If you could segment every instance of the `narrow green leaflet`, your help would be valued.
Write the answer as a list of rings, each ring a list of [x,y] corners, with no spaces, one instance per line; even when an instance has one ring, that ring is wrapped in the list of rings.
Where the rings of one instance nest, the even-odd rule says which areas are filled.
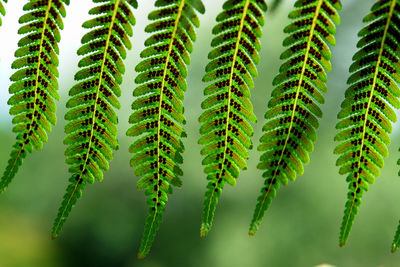
[[[392,122],[396,122],[396,116],[392,107],[399,108],[400,104],[399,99],[400,91],[396,83],[400,82],[399,69],[399,41],[400,36],[398,15],[400,10],[399,1],[393,0],[380,0],[371,8],[371,12],[365,16],[363,21],[369,24],[359,32],[360,39],[357,45],[359,50],[353,57],[353,63],[350,68],[351,75],[348,80],[349,87],[346,91],[344,100],[341,106],[341,110],[338,115],[339,122],[336,127],[339,131],[334,139],[341,142],[336,148],[334,152],[340,155],[336,163],[340,168],[339,173],[348,175],[346,180],[349,184],[349,190],[340,232],[339,243],[341,247],[346,243],[355,217],[358,212],[363,192],[368,190],[368,184],[374,183],[374,179],[380,175],[380,170],[383,166],[383,157],[389,156],[387,146],[391,143],[388,135],[392,130]]]
[[[268,109],[265,115],[267,121],[263,128],[263,132],[258,150],[263,152],[260,158],[258,168],[264,171],[263,176],[266,180],[261,190],[250,226],[249,235],[254,235],[259,227],[264,216],[281,184],[287,185],[289,179],[294,181],[297,175],[302,175],[304,169],[303,165],[309,163],[309,153],[313,151],[313,145],[317,137],[316,130],[319,126],[318,120],[322,115],[319,105],[324,103],[323,93],[327,91],[326,83],[327,79],[326,71],[331,71],[330,58],[331,54],[327,44],[334,45],[335,24],[341,23],[338,12],[341,8],[339,0],[297,0],[295,4],[295,9],[289,13],[289,18],[293,20],[284,30],[289,35],[282,44],[288,48],[281,55],[281,59],[285,60],[273,82],[275,88],[272,92],[272,97],[268,104]]]
[[[183,161],[181,154],[184,148],[181,138],[187,135],[181,125],[185,123],[182,102],[187,85],[185,79],[187,75],[187,66],[190,62],[190,56],[196,36],[195,29],[200,23],[195,10],[204,14],[204,6],[200,0],[158,0],[154,3],[157,8],[148,15],[149,20],[155,21],[146,26],[145,31],[152,34],[145,42],[146,47],[141,53],[142,60],[136,67],[138,74],[135,81],[138,85],[133,92],[135,99],[132,105],[133,112],[128,120],[132,127],[125,133],[136,138],[135,142],[130,146],[129,151],[134,154],[129,164],[135,168],[135,175],[142,178],[137,183],[137,189],[144,189],[148,198],[149,214],[146,220],[138,257],[143,258],[148,254],[160,224],[167,200],[167,194],[172,192],[172,186],[180,187],[182,182],[179,177],[183,174],[179,166]]]
[[[374,183],[374,179],[379,176],[384,163],[383,157],[389,156],[387,146],[391,143],[388,135],[392,130],[392,123],[396,121],[396,116],[392,107],[399,108],[400,104],[399,97],[400,91],[396,83],[400,83],[399,68],[399,42],[400,34],[398,17],[400,10],[399,1],[393,0],[380,0],[371,8],[371,12],[365,16],[363,21],[369,24],[359,32],[360,39],[357,45],[359,51],[353,56],[353,63],[350,67],[351,74],[348,80],[349,87],[346,91],[344,100],[341,106],[341,110],[338,115],[339,122],[336,127],[339,131],[334,139],[340,142],[334,152],[340,155],[336,163],[340,168],[339,173],[348,175],[346,180],[349,184],[349,190],[340,232],[339,245],[343,246],[347,241],[355,217],[358,211],[363,193],[368,190],[368,184]]]
[[[11,106],[9,113],[13,116],[12,124],[14,124],[13,131],[17,134],[16,141],[12,148],[11,154],[8,164],[0,181],[0,193],[5,190],[14,177],[27,154],[35,149],[41,150],[48,137],[47,133],[51,131],[51,126],[56,124],[56,105],[54,100],[58,100],[59,96],[57,92],[58,86],[57,78],[59,74],[57,69],[59,48],[58,44],[61,38],[60,31],[64,28],[62,19],[66,14],[63,2],[58,0],[32,0],[23,6],[25,14],[20,17],[19,22],[21,26],[18,33],[24,35],[18,43],[19,48],[15,52],[16,59],[12,64],[12,68],[17,70],[10,78],[12,83],[9,89],[11,96],[7,103]],[[68,4],[68,0],[63,1]]]
[[[212,83],[204,89],[204,95],[208,97],[202,102],[203,112],[198,120],[203,124],[200,129],[201,137],[198,143],[204,146],[200,153],[205,156],[202,162],[205,167],[204,171],[207,175],[208,182],[203,207],[202,221],[200,235],[205,237],[211,228],[217,203],[225,184],[235,185],[237,179],[241,170],[247,169],[248,150],[253,147],[250,138],[253,134],[253,129],[249,122],[255,122],[256,118],[250,100],[250,88],[254,87],[253,77],[257,76],[256,66],[260,61],[258,52],[261,48],[259,40],[262,34],[262,27],[264,23],[263,12],[267,11],[267,6],[263,0],[245,0],[241,1],[229,0],[223,4],[223,10],[217,17],[217,23],[213,29],[214,37],[211,44],[212,48],[208,56],[210,61],[206,67],[206,73],[203,78],[204,82]]]
[[[92,29],[81,38],[82,45],[78,51],[78,55],[83,56],[79,63],[80,70],[75,74],[76,85],[71,88],[69,92],[70,97],[66,105],[68,109],[64,117],[68,122],[65,127],[66,136],[63,143],[68,146],[65,152],[66,162],[72,166],[68,169],[71,175],[68,186],[52,230],[52,237],[56,238],[71,210],[81,196],[86,184],[92,184],[95,180],[102,181],[104,171],[108,170],[109,164],[113,157],[113,150],[118,148],[116,125],[119,121],[114,110],[120,108],[118,98],[121,94],[120,86],[125,68],[123,62],[126,56],[126,49],[131,49],[131,43],[129,37],[133,35],[132,27],[136,24],[131,8],[137,8],[137,0],[93,0],[93,3],[102,3],[92,8],[88,13],[96,17],[85,22],[82,27]]]

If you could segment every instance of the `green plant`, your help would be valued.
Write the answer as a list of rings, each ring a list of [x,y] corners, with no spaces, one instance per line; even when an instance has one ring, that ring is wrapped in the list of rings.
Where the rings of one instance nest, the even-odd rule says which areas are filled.
[[[142,258],[148,254],[159,227],[168,197],[174,186],[181,187],[184,145],[181,139],[186,136],[183,100],[186,91],[190,91],[186,84],[187,69],[200,21],[196,13],[205,13],[205,8],[200,0],[155,0],[155,9],[147,16],[152,21],[144,30],[151,35],[145,42],[146,47],[141,53],[142,61],[137,64],[136,87],[133,91],[132,113],[129,119],[131,126],[125,134],[134,138],[129,150],[133,155],[129,165],[135,168],[134,175],[140,177],[136,188],[145,190],[149,211],[138,256]],[[282,44],[287,48],[280,56],[285,60],[273,82],[274,87],[265,117],[266,121],[258,150],[263,152],[258,165],[265,179],[250,226],[249,235],[254,235],[281,184],[285,185],[302,172],[317,137],[316,133],[326,90],[327,72],[331,69],[329,44],[335,45],[335,24],[339,23],[340,0],[298,0],[289,16],[293,21],[283,30],[289,35]],[[248,150],[252,148],[253,123],[257,122],[250,99],[250,91],[258,74],[256,66],[259,62],[260,40],[267,4],[262,0],[226,0],[212,31],[214,35],[203,81],[209,83],[204,90],[205,99],[200,103],[203,111],[199,118],[204,171],[209,181],[206,189],[200,235],[205,237],[211,228],[218,199],[226,182],[234,186],[241,171],[247,169]],[[85,22],[82,27],[90,30],[82,38],[78,55],[82,56],[75,78],[77,82],[70,90],[67,106],[64,144],[68,145],[65,154],[71,175],[67,189],[53,226],[52,237],[56,237],[87,184],[102,179],[113,157],[113,150],[118,150],[117,131],[118,118],[114,110],[119,108],[120,85],[125,71],[124,60],[132,46],[130,38],[136,21],[131,8],[137,8],[137,0],[93,0],[97,5],[88,12],[96,17]],[[340,174],[348,174],[349,191],[340,234],[340,246],[344,245],[348,237],[363,193],[380,173],[390,140],[388,135],[396,118],[393,108],[399,108],[399,50],[400,31],[399,24],[400,0],[378,0],[363,21],[370,23],[360,31],[359,51],[354,55],[349,83],[338,119],[336,140],[341,142],[334,151],[339,155],[337,162]],[[25,13],[20,19],[22,36],[12,68],[18,69],[11,77],[9,105],[17,138],[6,169],[0,182],[0,193],[5,190],[17,172],[28,152],[41,149],[57,119],[55,115],[58,83],[58,49],[67,0],[29,0],[24,7]],[[392,251],[396,250],[400,243],[400,225],[393,241]],[[5,14],[4,6],[0,1],[0,14]],[[281,1],[276,0],[273,5],[278,6]]]
[[[206,67],[206,73],[203,78],[203,82],[213,82],[205,88],[204,93],[207,97],[201,104],[204,111],[198,120],[203,124],[200,129],[201,137],[198,143],[205,146],[200,153],[206,156],[202,162],[205,166],[205,172],[209,181],[205,195],[200,236],[206,236],[211,227],[213,218],[217,203],[225,182],[234,186],[239,175],[239,169],[247,169],[245,160],[248,156],[247,150],[253,146],[250,137],[254,132],[248,121],[255,122],[256,118],[253,112],[253,107],[249,100],[250,94],[249,87],[255,87],[252,78],[258,75],[255,64],[259,63],[259,57],[258,52],[261,48],[258,38],[261,37],[264,20],[262,12],[268,10],[264,1],[250,0],[244,1],[226,1],[223,6],[223,10],[217,17],[217,24],[213,29],[213,34],[216,35],[211,44],[213,48],[208,57],[211,61]]]
[[[82,45],[77,54],[83,56],[79,63],[80,70],[75,74],[75,80],[79,82],[69,91],[70,98],[67,103],[68,110],[64,117],[68,122],[65,127],[66,136],[63,143],[69,146],[65,152],[66,162],[71,165],[69,171],[72,175],[65,195],[54,224],[52,232],[52,239],[57,236],[76,201],[82,195],[82,191],[87,183],[94,183],[94,181],[103,179],[103,170],[109,170],[108,162],[113,158],[112,149],[118,149],[118,143],[116,137],[118,119],[113,108],[120,108],[118,98],[121,93],[119,86],[122,81],[122,74],[126,71],[122,60],[126,58],[126,48],[130,49],[132,45],[128,37],[133,35],[132,27],[135,23],[135,19],[129,6],[136,8],[137,4],[136,0],[116,0],[112,1],[94,0],[94,2],[106,2],[93,8],[88,13],[97,16],[83,24],[83,28],[95,28],[82,37]]]
[[[349,87],[345,93],[346,97],[341,106],[341,110],[338,115],[339,122],[336,127],[340,130],[334,140],[342,142],[335,148],[335,153],[340,154],[336,164],[341,167],[339,173],[348,175],[346,180],[349,184],[349,191],[340,233],[340,247],[346,243],[355,215],[357,214],[363,192],[368,190],[368,184],[374,183],[374,178],[380,175],[379,168],[383,168],[383,157],[389,154],[386,146],[390,144],[390,139],[388,135],[392,129],[391,123],[397,119],[392,107],[400,108],[400,103],[398,99],[400,91],[395,82],[400,82],[398,56],[395,52],[399,47],[396,39],[400,38],[400,33],[397,28],[396,23],[398,19],[399,11],[398,0],[380,1],[373,6],[370,13],[364,17],[364,22],[371,22],[359,32],[360,40],[357,45],[360,49],[353,57],[353,63],[350,68],[351,75],[348,80]]]
[[[288,47],[281,55],[281,59],[286,60],[281,66],[279,74],[274,78],[273,85],[277,87],[272,91],[272,98],[268,104],[269,109],[265,115],[267,121],[263,128],[264,133],[260,140],[258,150],[263,152],[258,168],[264,171],[265,184],[261,191],[249,230],[249,236],[254,235],[260,224],[263,216],[275,196],[280,184],[286,185],[289,180],[295,180],[297,174],[303,175],[303,163],[309,163],[309,154],[313,149],[313,144],[316,140],[316,129],[319,125],[317,117],[321,117],[322,113],[317,104],[324,104],[322,93],[327,91],[326,83],[327,77],[325,70],[330,71],[331,67],[330,62],[331,54],[326,42],[334,46],[335,23],[341,23],[337,11],[341,9],[340,1],[333,0],[319,0],[317,1],[307,1],[309,5],[303,6],[304,1],[297,1],[295,5],[296,9],[288,15],[294,21],[283,30],[291,35],[284,40],[283,45]]]
[[[47,140],[47,132],[51,131],[51,124],[56,124],[56,119],[55,112],[56,108],[54,100],[58,100],[59,96],[57,92],[58,86],[57,78],[59,74],[57,70],[59,49],[57,44],[60,40],[60,31],[63,27],[62,17],[65,17],[66,12],[62,1],[56,0],[48,1],[30,1],[24,7],[26,14],[20,18],[19,23],[24,24],[19,30],[18,34],[28,34],[21,38],[18,44],[19,48],[15,53],[16,59],[12,65],[12,69],[18,69],[9,79],[14,82],[9,89],[9,93],[13,96],[8,100],[8,104],[12,106],[9,114],[14,116],[13,121],[14,126],[13,132],[17,133],[16,142],[13,146],[10,158],[8,165],[0,181],[0,192],[4,191],[14,177],[28,152],[32,152],[34,148],[39,151]],[[68,4],[69,0],[63,1]]]
[[[139,86],[134,90],[133,94],[136,98],[132,105],[133,112],[129,119],[132,126],[127,132],[128,136],[140,136],[130,147],[129,151],[134,154],[131,160],[131,166],[136,168],[135,175],[141,177],[137,185],[137,189],[144,189],[148,198],[149,214],[147,218],[138,257],[142,258],[149,252],[160,223],[167,199],[167,194],[172,192],[172,186],[181,186],[182,182],[179,178],[183,173],[179,166],[183,161],[181,154],[184,148],[181,138],[187,136],[181,125],[185,123],[182,100],[187,89],[186,81],[187,71],[186,65],[190,63],[190,54],[193,49],[193,42],[196,38],[194,27],[199,27],[200,22],[195,11],[202,13],[206,12],[201,0],[173,0],[171,1],[156,1],[156,9],[149,14],[149,19],[155,21],[147,26],[145,31],[154,34],[145,41],[146,48],[141,53],[142,60],[136,67],[136,71],[140,72],[135,81]]]

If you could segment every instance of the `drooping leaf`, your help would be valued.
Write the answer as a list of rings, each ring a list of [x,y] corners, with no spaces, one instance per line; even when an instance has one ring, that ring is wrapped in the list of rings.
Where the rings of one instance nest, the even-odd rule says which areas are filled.
[[[264,171],[263,175],[265,181],[258,199],[249,231],[250,236],[255,234],[264,216],[281,184],[286,185],[290,179],[294,181],[297,175],[303,175],[303,165],[309,163],[309,154],[313,149],[313,144],[317,139],[316,130],[319,125],[318,119],[323,115],[319,105],[324,103],[323,93],[327,91],[326,84],[327,78],[326,71],[330,71],[331,67],[330,62],[331,54],[327,44],[334,45],[335,24],[340,22],[338,11],[342,8],[339,0],[299,0],[294,3],[296,8],[288,15],[293,21],[283,30],[290,35],[284,40],[283,45],[289,48],[281,54],[281,59],[285,60],[273,82],[275,88],[272,92],[272,97],[268,105],[268,110],[265,115],[267,121],[262,129],[264,133],[260,140],[258,150],[263,152],[257,167]]]
[[[148,198],[149,214],[146,220],[143,236],[138,255],[142,259],[149,252],[155,236],[160,224],[167,200],[167,194],[172,192],[172,186],[181,186],[180,178],[182,171],[179,166],[183,160],[181,154],[184,149],[181,137],[187,136],[182,126],[185,122],[182,102],[186,88],[187,66],[190,62],[190,56],[196,36],[194,29],[200,25],[195,10],[204,14],[204,6],[200,0],[157,0],[155,4],[157,8],[149,14],[148,18],[153,21],[144,29],[149,33],[154,33],[145,42],[146,47],[141,53],[142,61],[136,66],[136,70],[139,74],[135,81],[138,85],[133,92],[135,99],[132,105],[133,112],[128,120],[132,127],[127,131],[127,135],[137,137],[134,143],[130,146],[129,151],[134,154],[130,163],[135,169],[135,175],[141,177],[137,185],[138,189],[144,189]]]
[[[12,64],[12,68],[17,70],[10,78],[12,83],[9,89],[11,96],[7,103],[11,106],[9,113],[14,117],[12,121],[14,125],[13,132],[17,133],[16,142],[12,147],[11,155],[6,168],[0,181],[0,193],[5,190],[14,177],[27,154],[35,149],[39,151],[47,140],[47,133],[51,131],[51,126],[56,124],[56,109],[55,100],[60,99],[57,92],[58,86],[57,79],[59,75],[57,68],[58,64],[59,42],[61,37],[59,32],[64,28],[62,19],[66,14],[63,2],[68,4],[68,1],[52,0],[42,1],[32,0],[23,6],[25,14],[20,17],[19,21],[22,25],[17,33],[26,35],[20,39],[15,55],[16,59]]]
[[[210,61],[206,67],[206,73],[203,78],[203,82],[212,82],[205,88],[204,93],[207,97],[202,103],[203,112],[199,119],[202,124],[200,129],[201,137],[198,142],[204,146],[200,153],[205,156],[202,162],[205,167],[205,172],[209,181],[207,186],[203,208],[202,221],[200,235],[205,237],[211,228],[217,203],[225,184],[235,185],[240,171],[248,168],[245,161],[248,157],[248,149],[253,148],[250,138],[253,134],[253,130],[249,122],[255,122],[256,118],[253,112],[253,107],[249,100],[250,96],[250,88],[254,87],[253,78],[257,76],[256,64],[260,61],[258,52],[261,48],[259,40],[262,34],[262,27],[264,23],[263,13],[268,9],[263,0],[245,0],[241,1],[229,0],[223,4],[223,10],[217,17],[217,23],[213,29],[214,38],[211,43],[213,47],[208,56]]]
[[[82,27],[92,29],[82,37],[82,44],[77,54],[83,56],[79,63],[80,70],[75,74],[76,85],[71,88],[69,92],[70,97],[66,105],[68,109],[64,117],[68,122],[65,127],[66,136],[63,143],[69,147],[65,150],[66,161],[70,166],[69,171],[71,175],[67,189],[53,226],[52,237],[56,237],[62,228],[72,208],[81,196],[86,184],[90,184],[103,179],[103,172],[109,169],[109,163],[113,157],[113,150],[118,149],[118,143],[116,138],[118,118],[115,112],[120,106],[118,98],[121,94],[120,85],[122,81],[122,76],[125,70],[123,60],[126,56],[126,50],[131,48],[130,36],[132,36],[132,27],[136,24],[131,8],[137,8],[137,0],[93,0],[93,3],[102,3],[92,8],[88,13],[96,16],[85,22]]]
[[[396,83],[400,82],[399,69],[399,46],[398,41],[400,37],[399,24],[399,14],[400,10],[399,1],[393,0],[379,0],[371,9],[370,13],[364,17],[364,22],[369,23],[359,33],[360,40],[357,45],[359,51],[353,56],[353,63],[350,68],[351,75],[348,80],[349,87],[346,91],[344,100],[341,106],[341,110],[338,115],[339,122],[336,127],[339,131],[335,138],[339,143],[334,152],[340,155],[336,163],[340,168],[339,173],[347,175],[346,181],[350,184],[340,233],[339,243],[342,247],[347,241],[355,217],[358,211],[363,193],[368,190],[368,184],[374,183],[374,179],[380,175],[380,170],[383,166],[383,158],[388,155],[387,145],[391,143],[388,135],[392,129],[392,122],[396,121],[396,116],[392,107],[400,108],[399,96],[400,91]]]

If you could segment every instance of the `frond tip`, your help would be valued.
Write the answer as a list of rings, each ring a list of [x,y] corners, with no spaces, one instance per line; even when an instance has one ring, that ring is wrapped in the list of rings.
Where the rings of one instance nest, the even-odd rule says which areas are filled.
[[[181,181],[179,177],[183,174],[179,166],[183,161],[181,154],[184,149],[181,138],[187,136],[182,126],[185,122],[182,102],[186,88],[187,66],[190,62],[190,53],[193,48],[193,43],[196,37],[195,28],[199,26],[199,20],[194,10],[204,13],[204,6],[200,0],[158,0],[154,3],[158,8],[150,13],[148,18],[155,21],[146,27],[146,32],[155,33],[145,41],[146,48],[141,52],[142,61],[136,66],[136,70],[139,74],[135,81],[139,86],[134,89],[133,94],[136,98],[132,105],[133,112],[128,120],[132,126],[127,132],[128,136],[139,137],[128,149],[133,155],[130,163],[135,169],[135,175],[141,177],[137,185],[137,189],[144,189],[148,198],[149,214],[146,220],[142,239],[138,255],[139,259],[145,257],[149,252],[162,219],[162,214],[168,199],[167,194],[172,192],[172,186],[181,186]]]
[[[327,91],[326,84],[327,78],[326,71],[331,69],[330,60],[331,54],[327,44],[334,45],[335,24],[341,23],[338,12],[341,8],[340,2],[336,0],[297,0],[295,4],[295,9],[288,15],[293,21],[283,30],[290,35],[282,42],[288,49],[281,54],[281,59],[286,60],[281,66],[279,73],[272,82],[275,88],[272,92],[272,97],[268,104],[268,110],[265,115],[267,121],[262,129],[264,133],[260,140],[258,150],[263,152],[257,167],[264,171],[263,175],[265,181],[258,199],[249,231],[250,236],[255,234],[280,185],[287,185],[289,179],[294,181],[297,174],[302,175],[304,170],[303,164],[309,163],[309,153],[313,151],[313,144],[317,139],[316,130],[319,126],[318,120],[322,115],[319,105],[324,103],[323,93]]]
[[[256,118],[250,100],[250,88],[254,87],[253,77],[257,76],[256,66],[259,62],[259,56],[258,52],[261,48],[259,40],[262,34],[262,27],[264,23],[263,13],[268,9],[263,0],[246,0],[242,1],[228,0],[223,4],[223,10],[217,17],[217,24],[213,29],[214,37],[211,44],[213,48],[208,56],[210,61],[206,67],[206,73],[203,78],[203,82],[212,82],[205,88],[204,93],[207,97],[202,103],[203,112],[198,120],[203,124],[200,129],[201,137],[198,143],[204,146],[200,153],[205,156],[202,162],[205,167],[204,171],[207,175],[208,183],[204,200],[200,235],[205,237],[211,228],[217,204],[225,183],[235,185],[240,171],[247,168],[246,160],[249,156],[247,151],[253,147],[250,138],[253,134],[253,130],[249,122],[255,122]]]
[[[79,63],[80,70],[76,73],[75,78],[78,82],[69,92],[70,98],[66,105],[68,109],[64,117],[68,122],[65,127],[66,136],[63,143],[69,146],[65,152],[66,162],[72,166],[68,169],[72,175],[69,180],[70,184],[68,187],[52,229],[52,237],[56,238],[72,208],[81,196],[86,184],[103,179],[103,171],[109,170],[109,162],[113,157],[112,150],[118,149],[118,143],[116,138],[117,132],[116,126],[118,119],[114,109],[121,107],[117,98],[121,95],[120,85],[125,68],[123,62],[126,56],[126,50],[131,48],[130,36],[132,36],[132,28],[136,22],[130,7],[137,8],[136,0],[93,0],[102,4],[92,8],[88,13],[97,16],[85,22],[82,27],[93,29],[82,37],[82,47],[78,51],[78,55],[84,56]]]
[[[7,103],[11,106],[9,113],[14,116],[12,121],[14,125],[13,132],[17,133],[16,142],[13,146],[8,164],[0,182],[0,193],[5,190],[17,172],[27,154],[35,149],[41,150],[48,137],[47,133],[51,131],[51,126],[56,124],[56,108],[54,100],[60,99],[57,92],[58,86],[57,78],[59,74],[57,69],[60,37],[60,32],[63,28],[62,18],[66,15],[64,4],[59,0],[38,1],[32,0],[22,7],[26,13],[20,17],[19,23],[24,25],[20,27],[18,34],[26,34],[18,43],[19,47],[15,53],[16,59],[12,64],[12,68],[17,70],[10,78],[12,83],[9,89],[11,96]]]
[[[336,127],[339,131],[334,140],[342,142],[335,148],[335,153],[340,155],[336,163],[340,167],[339,174],[347,174],[346,180],[349,184],[349,190],[339,237],[339,245],[343,246],[347,241],[355,217],[358,211],[363,193],[368,190],[368,184],[374,183],[374,179],[380,175],[380,170],[383,166],[383,157],[388,155],[387,145],[391,144],[388,134],[392,129],[392,122],[396,121],[396,116],[392,107],[400,108],[399,96],[400,91],[396,83],[400,82],[399,69],[400,71],[399,56],[395,51],[399,50],[398,41],[400,37],[400,32],[398,25],[400,8],[398,0],[380,0],[371,8],[371,12],[364,18],[364,22],[370,23],[359,32],[360,40],[357,45],[361,49],[353,56],[353,63],[350,68],[351,75],[348,80],[349,87],[346,91],[344,100],[341,106],[342,108],[338,115],[339,122]]]

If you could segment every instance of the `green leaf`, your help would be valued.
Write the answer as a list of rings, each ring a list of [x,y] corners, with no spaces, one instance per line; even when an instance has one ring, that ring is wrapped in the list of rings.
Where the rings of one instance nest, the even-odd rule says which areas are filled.
[[[212,49],[208,56],[210,61],[206,67],[206,73],[203,78],[204,82],[213,83],[205,88],[204,93],[207,97],[202,103],[203,112],[199,118],[202,125],[200,129],[201,137],[198,142],[204,146],[200,153],[205,156],[202,162],[208,181],[203,208],[202,220],[200,235],[205,237],[211,228],[218,199],[226,182],[231,185],[235,185],[241,170],[247,169],[246,160],[249,156],[247,150],[253,148],[250,138],[253,134],[253,130],[249,122],[255,122],[256,118],[250,100],[250,88],[254,87],[253,79],[257,76],[256,66],[259,61],[258,51],[261,47],[259,40],[262,34],[261,29],[264,23],[263,12],[267,9],[264,1],[251,0],[239,1],[229,1],[224,2],[223,9],[217,17],[217,22],[212,31],[215,36],[211,43]]]
[[[295,181],[297,175],[302,175],[304,171],[303,165],[309,162],[309,153],[313,151],[313,144],[317,138],[316,130],[319,126],[318,119],[322,117],[322,112],[319,105],[324,103],[323,93],[327,91],[326,83],[327,79],[326,71],[331,69],[330,59],[331,55],[328,44],[334,45],[335,23],[339,23],[338,11],[342,8],[339,0],[315,0],[309,1],[299,0],[295,2],[295,9],[288,14],[293,21],[283,30],[290,35],[284,39],[283,45],[288,48],[281,55],[281,59],[286,60],[281,66],[278,74],[273,81],[275,88],[271,93],[272,97],[268,104],[268,109],[264,116],[267,120],[263,128],[264,133],[260,140],[258,150],[263,152],[257,167],[264,171],[263,176],[265,180],[254,212],[249,231],[250,236],[254,235],[258,229],[265,213],[268,209],[281,184],[286,185],[289,180]]]
[[[360,40],[356,46],[360,49],[353,57],[353,63],[350,68],[351,74],[347,82],[349,86],[345,94],[345,99],[342,103],[338,117],[339,121],[336,127],[339,131],[334,140],[341,142],[335,149],[335,153],[340,155],[336,163],[340,168],[338,173],[347,175],[346,180],[349,184],[349,190],[340,232],[339,245],[343,246],[347,241],[356,215],[360,206],[363,193],[368,190],[368,184],[372,184],[380,174],[380,168],[384,167],[383,157],[389,156],[387,147],[390,143],[389,133],[393,130],[391,123],[396,121],[396,115],[392,107],[399,107],[399,89],[394,81],[399,81],[399,73],[398,56],[392,53],[399,48],[398,44],[391,41],[400,37],[400,33],[397,29],[396,22],[399,18],[399,5],[396,0],[378,1],[372,8],[369,14],[364,17],[364,22],[370,22],[359,32]]]
[[[139,73],[135,80],[138,85],[133,92],[135,99],[132,104],[133,111],[128,121],[133,126],[125,132],[129,136],[136,137],[136,141],[130,146],[129,151],[134,154],[130,163],[135,169],[135,175],[141,177],[137,185],[137,189],[144,189],[148,198],[149,214],[146,220],[143,236],[137,257],[142,258],[148,254],[162,220],[162,216],[167,200],[167,194],[172,192],[172,186],[181,186],[182,182],[179,178],[183,173],[179,166],[183,161],[181,154],[184,149],[181,137],[187,136],[182,126],[185,122],[182,100],[187,87],[185,79],[187,75],[187,66],[190,62],[190,53],[193,48],[193,43],[196,37],[194,27],[199,27],[199,20],[195,11],[204,12],[204,6],[200,0],[157,0],[155,4],[157,8],[149,14],[149,19],[153,21],[146,28],[146,32],[153,34],[144,42],[146,47],[141,53],[142,61],[134,68]]]
[[[99,16],[84,23],[83,26],[92,30],[82,38],[82,45],[78,52],[83,57],[79,63],[80,70],[75,74],[76,85],[72,87],[69,93],[70,97],[66,105],[68,109],[65,115],[67,122],[65,129],[66,136],[63,143],[68,146],[65,152],[66,161],[70,166],[69,171],[71,175],[70,182],[53,225],[52,235],[53,239],[59,234],[72,208],[81,196],[84,188],[87,183],[93,184],[95,180],[101,181],[103,177],[103,171],[108,171],[109,163],[113,157],[113,150],[118,149],[117,134],[116,126],[118,119],[114,109],[120,107],[118,98],[121,94],[120,86],[125,68],[123,64],[127,49],[131,47],[129,39],[133,32],[134,20],[131,8],[137,6],[136,1],[120,0],[111,0],[105,1],[93,0],[102,4],[91,9],[89,13]]]
[[[32,152],[34,148],[40,151],[47,140],[47,133],[51,131],[51,126],[56,124],[56,110],[54,100],[59,100],[57,80],[58,76],[58,43],[60,39],[60,31],[63,27],[62,19],[66,14],[63,3],[59,0],[39,1],[32,0],[24,5],[25,14],[20,17],[19,23],[23,24],[19,30],[19,34],[28,34],[20,39],[15,55],[17,59],[13,62],[12,68],[17,70],[10,78],[12,83],[9,89],[11,96],[8,102],[10,106],[10,115],[14,116],[13,121],[14,126],[13,132],[17,133],[16,142],[13,146],[8,164],[0,181],[0,193],[5,190],[17,172],[28,152]],[[4,13],[4,8],[0,1],[0,13]]]

